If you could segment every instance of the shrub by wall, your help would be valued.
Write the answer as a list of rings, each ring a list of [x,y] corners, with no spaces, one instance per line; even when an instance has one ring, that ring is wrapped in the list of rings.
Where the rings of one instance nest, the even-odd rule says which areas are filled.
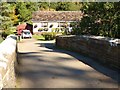
[[[56,46],[57,46],[68,49],[78,52],[81,54],[88,56],[94,59],[95,60],[105,64],[107,66],[109,66],[115,68],[120,69],[120,54],[119,56],[120,52],[120,39],[116,39],[103,37],[99,36],[83,36],[85,35],[81,36],[70,35],[66,36],[57,36],[56,39]]]
[[[54,32],[46,32],[42,33],[42,35],[45,39],[46,40],[51,40],[55,39],[56,35],[56,33]]]

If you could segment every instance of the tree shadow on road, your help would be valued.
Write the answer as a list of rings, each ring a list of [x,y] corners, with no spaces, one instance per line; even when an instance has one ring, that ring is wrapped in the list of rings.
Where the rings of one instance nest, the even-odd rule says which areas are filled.
[[[60,48],[56,47],[54,42],[53,44],[52,42],[50,43],[43,42],[41,43],[35,43],[39,45],[39,47],[43,47],[47,48],[47,50],[43,50],[43,51],[48,52],[55,52],[64,53],[69,55],[84,63],[85,64],[89,65],[91,67],[97,71],[109,77],[110,77],[119,83],[120,83],[120,77],[119,79],[120,75],[120,72],[116,70],[113,70],[108,67],[103,66],[101,63],[95,62],[96,61],[90,58],[79,54],[79,53],[72,51],[67,50]]]

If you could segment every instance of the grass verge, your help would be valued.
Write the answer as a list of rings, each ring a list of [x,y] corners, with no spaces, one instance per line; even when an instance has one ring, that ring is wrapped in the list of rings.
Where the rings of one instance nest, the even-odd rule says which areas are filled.
[[[0,35],[0,44],[3,40],[1,36]]]
[[[45,41],[45,38],[41,35],[33,35],[33,39],[34,37],[35,39]]]

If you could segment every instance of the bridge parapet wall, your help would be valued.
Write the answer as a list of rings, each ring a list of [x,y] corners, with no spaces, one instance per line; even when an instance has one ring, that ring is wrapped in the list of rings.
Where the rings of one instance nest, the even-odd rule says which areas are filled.
[[[80,36],[71,35],[68,35],[64,36],[57,36],[56,39],[56,46],[68,49],[74,51],[79,52],[79,53],[87,56],[90,57],[99,62],[104,63],[104,65],[119,69],[120,69],[120,39],[109,38],[98,36],[84,36],[86,35]]]
[[[14,35],[9,35],[0,45],[0,89],[5,88],[14,88],[16,84],[15,73],[15,67],[16,59],[17,45],[17,41],[16,43],[17,37]]]

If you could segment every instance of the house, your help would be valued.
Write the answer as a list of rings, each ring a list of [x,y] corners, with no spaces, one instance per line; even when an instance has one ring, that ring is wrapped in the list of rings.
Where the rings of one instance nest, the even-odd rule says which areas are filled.
[[[60,33],[63,29],[64,28],[68,28],[70,30],[72,29],[70,25],[71,21],[72,22],[80,21],[83,16],[83,13],[80,11],[35,11],[37,12],[33,12],[32,18],[33,24],[33,33],[46,31],[47,32],[51,32],[55,30],[59,30]]]

